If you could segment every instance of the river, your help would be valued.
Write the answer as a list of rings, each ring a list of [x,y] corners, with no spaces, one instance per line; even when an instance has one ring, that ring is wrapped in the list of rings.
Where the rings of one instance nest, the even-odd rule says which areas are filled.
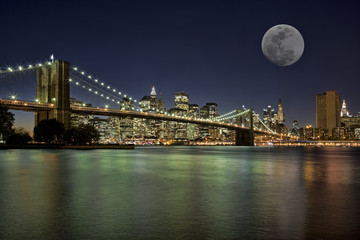
[[[358,239],[360,234],[360,148],[311,147],[307,148],[255,147],[178,147],[137,147],[133,150],[0,150],[0,239],[206,239]]]

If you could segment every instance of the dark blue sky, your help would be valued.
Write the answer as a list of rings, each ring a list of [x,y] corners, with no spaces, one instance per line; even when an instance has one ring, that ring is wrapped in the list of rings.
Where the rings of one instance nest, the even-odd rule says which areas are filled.
[[[121,90],[139,99],[144,95],[148,95],[154,82],[158,93],[162,93],[167,109],[174,106],[173,94],[178,91],[184,91],[190,95],[190,102],[201,106],[208,102],[218,102],[220,114],[243,106],[251,107],[262,114],[261,110],[268,105],[276,106],[279,98],[283,101],[286,122],[289,127],[296,118],[302,126],[308,123],[315,124],[315,95],[328,90],[336,90],[346,100],[351,114],[355,114],[360,111],[360,96],[359,92],[360,68],[359,60],[360,50],[360,9],[358,1],[344,1],[120,1],[116,3],[109,1],[73,1],[11,1],[3,2],[0,12],[1,31],[0,40],[0,66],[13,65],[47,59],[53,53],[57,59],[66,60],[88,71]],[[296,64],[286,67],[279,67],[272,64],[264,57],[261,48],[261,41],[264,34],[270,27],[282,23],[292,25],[300,31],[305,41],[304,54]]]

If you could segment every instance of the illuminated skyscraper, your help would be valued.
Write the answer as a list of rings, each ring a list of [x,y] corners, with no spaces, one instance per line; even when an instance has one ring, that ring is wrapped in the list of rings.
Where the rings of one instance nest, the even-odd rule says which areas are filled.
[[[182,109],[188,111],[189,109],[189,95],[183,92],[178,92],[176,93],[175,94],[175,108],[178,109]]]
[[[340,116],[343,117],[349,117],[350,115],[348,110],[347,109],[345,100],[343,100],[341,111]]]
[[[280,124],[285,122],[284,114],[283,109],[283,107],[281,99],[279,99],[278,105],[277,120],[279,124],[280,122]]]
[[[270,104],[266,109],[263,109],[263,120],[264,122],[269,128],[274,129],[275,120],[274,117],[275,117],[274,108],[273,110]]]
[[[329,136],[332,136],[332,129],[340,126],[340,96],[334,91],[326,91],[325,93],[316,95],[316,128],[321,128],[328,131]]]

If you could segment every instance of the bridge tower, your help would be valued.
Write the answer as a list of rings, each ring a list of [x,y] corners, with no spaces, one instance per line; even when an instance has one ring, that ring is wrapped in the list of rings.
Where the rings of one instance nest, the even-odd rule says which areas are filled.
[[[249,129],[239,129],[235,130],[235,145],[238,146],[254,146],[254,139],[253,120],[253,109],[250,109],[249,113],[249,117],[250,125]]]
[[[55,108],[54,110],[47,112],[35,112],[35,125],[37,125],[41,120],[54,118],[58,121],[64,124],[66,130],[70,127],[70,92],[69,75],[70,63],[63,61],[59,60],[55,60],[51,65],[45,65],[37,70],[37,79],[36,96],[37,100],[41,103],[47,103],[54,104]]]

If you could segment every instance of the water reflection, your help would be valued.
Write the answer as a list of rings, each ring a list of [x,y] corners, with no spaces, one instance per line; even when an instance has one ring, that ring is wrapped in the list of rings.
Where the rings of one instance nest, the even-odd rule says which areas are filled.
[[[0,224],[0,239],[29,238],[43,239],[56,238],[77,238],[96,239],[102,238],[143,239],[235,239],[351,239],[359,234],[360,173],[359,152],[351,149],[268,148],[210,147],[175,147],[173,148],[140,148],[129,151],[104,150],[88,151],[54,150],[18,150],[0,151],[0,213],[2,217]]]

